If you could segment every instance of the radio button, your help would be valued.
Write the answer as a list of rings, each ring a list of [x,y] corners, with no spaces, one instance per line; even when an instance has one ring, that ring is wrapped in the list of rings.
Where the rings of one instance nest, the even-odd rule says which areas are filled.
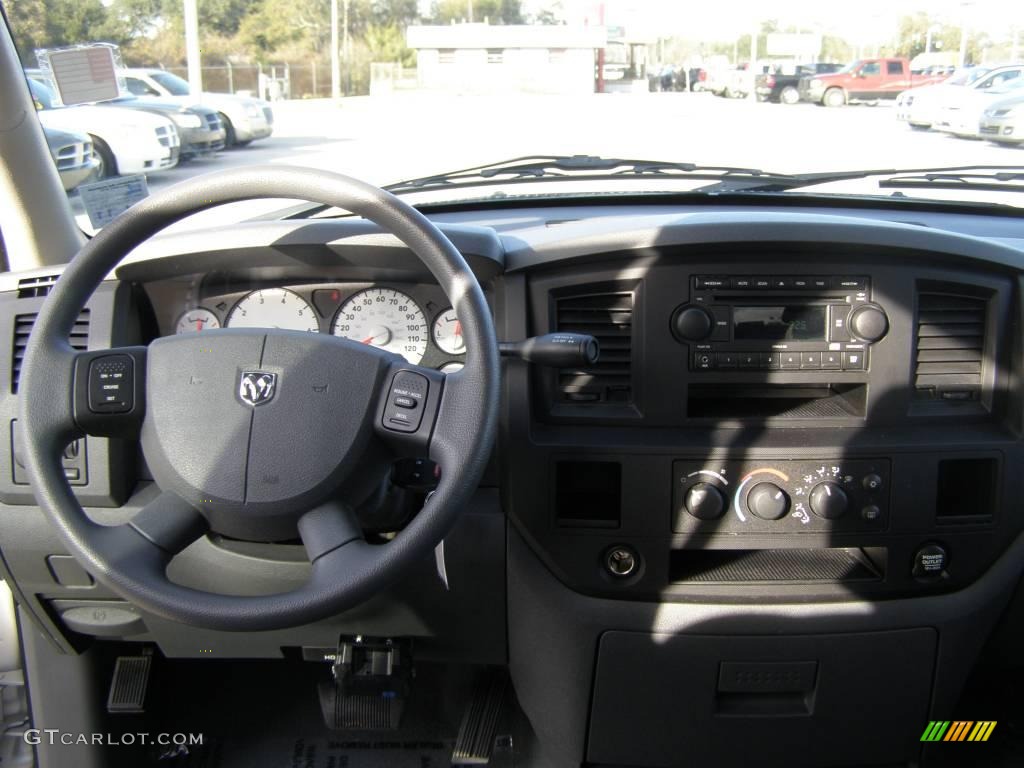
[[[712,319],[712,328],[710,341],[729,341],[731,322],[731,309],[728,307],[715,307],[711,309]]]
[[[781,353],[773,352],[771,353],[760,353],[760,368],[768,370],[778,370],[781,365]]]
[[[791,352],[782,352],[780,355],[780,365],[781,369],[800,369],[801,357],[799,353]]]
[[[812,278],[804,276],[792,277],[792,287],[801,290],[808,290],[812,288]]]
[[[697,352],[693,353],[692,366],[693,370],[711,370],[715,368],[715,355],[710,352],[705,352]]]
[[[841,355],[839,352],[821,352],[821,368],[828,370],[838,370],[842,368]]]
[[[673,328],[678,339],[686,341],[701,341],[710,335],[715,325],[713,316],[705,309],[695,306],[683,306],[678,309],[672,320]]]
[[[739,352],[737,356],[740,368],[749,369],[756,369],[759,365],[759,353],[753,352]]]
[[[771,278],[763,276],[754,276],[753,279],[753,284],[755,289],[763,290],[771,288]]]
[[[695,278],[695,286],[697,290],[719,289],[729,287],[730,278],[722,276],[699,276]]]
[[[734,353],[728,352],[730,353],[717,353],[716,357],[717,369],[736,368],[738,365],[737,355]]]
[[[828,277],[810,277],[810,287],[815,290],[826,290],[830,288],[830,282]]]
[[[754,288],[754,278],[750,276],[731,277],[730,283],[730,287],[734,289],[748,290]]]
[[[829,323],[830,329],[829,336],[829,340],[835,342],[845,342],[851,339],[848,327],[848,308],[844,305],[834,305],[829,305]]]
[[[840,290],[855,291],[867,291],[867,277],[854,277],[847,276],[843,277],[832,277],[832,288]]]
[[[771,278],[771,289],[788,289],[792,287],[792,277],[775,276]]]
[[[801,369],[821,369],[821,352],[805,352],[801,354]]]
[[[856,350],[852,351],[844,351],[842,354],[842,369],[848,371],[862,371],[867,369],[867,365],[866,352],[862,350]]]

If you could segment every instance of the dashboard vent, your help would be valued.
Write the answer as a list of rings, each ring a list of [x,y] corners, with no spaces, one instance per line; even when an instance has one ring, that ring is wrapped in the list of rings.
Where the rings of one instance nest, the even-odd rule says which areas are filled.
[[[11,392],[17,394],[21,370],[29,337],[36,321],[37,313],[21,314],[15,317],[12,350],[11,377]],[[74,349],[82,351],[86,350],[88,345],[89,319],[89,309],[81,312],[75,323],[69,338],[69,342]]]
[[[60,276],[55,274],[33,277],[23,278],[18,281],[18,298],[37,298],[47,296],[59,277]]]
[[[632,402],[633,395],[631,371],[632,353],[632,327],[634,296],[632,291],[609,291],[563,296],[556,299],[556,327],[558,331],[583,333],[595,336],[600,343],[600,357],[597,363],[588,367],[559,370],[557,379],[558,399],[564,402],[624,404]]]
[[[987,300],[981,297],[939,292],[921,292],[918,297],[917,334],[915,368],[916,397],[920,399],[978,400],[981,389],[984,355]]]

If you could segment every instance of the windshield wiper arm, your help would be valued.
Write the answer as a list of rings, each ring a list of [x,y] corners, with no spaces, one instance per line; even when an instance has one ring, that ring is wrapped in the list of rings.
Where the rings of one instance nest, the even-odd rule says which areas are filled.
[[[402,181],[383,187],[393,193],[410,192],[433,188],[475,187],[535,180],[555,181],[589,179],[613,180],[643,176],[679,177],[684,176],[696,179],[719,180],[734,178],[767,186],[785,184],[792,177],[782,174],[770,173],[759,169],[729,166],[708,166],[685,162],[659,161],[579,155],[566,156],[548,155],[535,155],[429,176]]]
[[[795,189],[845,181],[881,177],[878,183],[880,188],[898,189],[902,188],[965,189],[984,191],[1024,191],[1024,184],[1018,185],[1011,182],[1018,181],[1024,182],[1024,166],[980,165],[900,169],[870,169],[850,171],[809,173],[794,175],[782,180],[782,189]],[[748,183],[743,180],[736,180],[728,184],[729,191],[776,191],[781,188],[778,182],[763,186],[754,180]]]

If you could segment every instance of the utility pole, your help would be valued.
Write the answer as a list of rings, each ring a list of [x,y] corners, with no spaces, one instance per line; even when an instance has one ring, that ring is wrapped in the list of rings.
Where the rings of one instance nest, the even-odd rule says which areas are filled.
[[[191,94],[197,96],[202,93],[201,50],[199,40],[198,23],[197,0],[184,0],[184,20],[188,78]]]
[[[756,103],[757,99],[756,82],[756,67],[758,56],[758,45],[759,25],[755,24],[751,30],[750,59],[748,66],[748,78],[749,92],[747,95],[748,100]]]
[[[338,27],[339,23],[338,0],[331,0],[331,98],[336,101],[340,100],[340,69],[339,40]]]
[[[349,14],[350,0],[344,0],[343,9],[344,16],[343,25],[343,48],[345,59],[346,81],[345,96],[351,94],[351,57],[349,27]]]

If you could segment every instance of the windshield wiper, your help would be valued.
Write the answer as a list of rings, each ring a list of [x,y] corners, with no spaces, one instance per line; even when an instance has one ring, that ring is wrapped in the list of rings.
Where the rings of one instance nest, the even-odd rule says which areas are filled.
[[[790,190],[846,181],[882,177],[878,183],[879,188],[894,189],[910,189],[917,188],[986,191],[1024,191],[1024,166],[980,165],[901,169],[870,169],[851,171],[811,173],[788,176],[783,182],[782,189]],[[779,191],[780,185],[777,181],[763,186],[755,180],[748,182],[737,179],[724,181],[717,189],[706,188],[700,191],[757,192]]]
[[[583,179],[618,180],[643,176],[684,177],[700,180],[722,181],[730,179],[766,187],[785,188],[792,177],[753,168],[701,165],[685,162],[659,161],[579,155],[566,156],[550,155],[535,155],[467,168],[441,174],[401,181],[384,187],[387,191],[398,194],[438,188],[452,189],[526,182],[542,179],[547,181],[577,181]]]

